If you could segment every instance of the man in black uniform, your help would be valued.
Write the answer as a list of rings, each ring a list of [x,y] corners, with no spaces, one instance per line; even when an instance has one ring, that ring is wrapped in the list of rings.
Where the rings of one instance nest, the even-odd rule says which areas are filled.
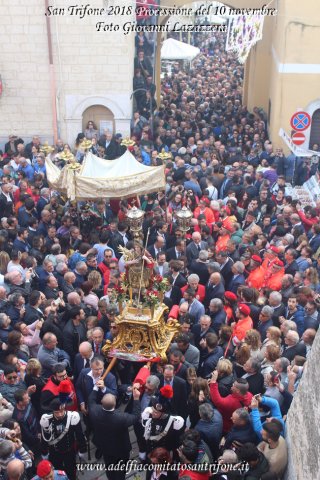
[[[66,411],[65,404],[63,404],[59,398],[55,398],[50,404],[51,414],[46,414],[42,415],[40,422],[42,433],[44,452],[49,454],[49,459],[56,469],[65,471],[70,480],[76,480],[76,454],[75,443],[79,451],[79,457],[81,458],[83,453],[86,452],[86,440],[82,430],[79,413],[74,411]]]
[[[146,408],[142,413],[142,423],[145,430],[144,435],[147,446],[147,453],[149,453],[156,448],[163,447],[172,452],[180,446],[179,437],[183,433],[184,419],[180,416],[174,415],[170,415],[170,400],[173,396],[173,389],[169,384],[160,389],[158,396],[154,396],[151,400],[151,406]]]

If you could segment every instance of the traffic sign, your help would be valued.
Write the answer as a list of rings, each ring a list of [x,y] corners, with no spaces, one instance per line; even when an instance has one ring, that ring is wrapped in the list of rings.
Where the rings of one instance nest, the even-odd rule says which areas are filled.
[[[291,118],[290,123],[292,128],[295,130],[300,132],[305,130],[309,127],[311,123],[311,119],[310,115],[306,112],[302,111],[298,112],[296,112]]]
[[[292,141],[295,145],[302,145],[305,141],[306,138],[305,137],[304,133],[300,132],[294,132],[291,137]]]

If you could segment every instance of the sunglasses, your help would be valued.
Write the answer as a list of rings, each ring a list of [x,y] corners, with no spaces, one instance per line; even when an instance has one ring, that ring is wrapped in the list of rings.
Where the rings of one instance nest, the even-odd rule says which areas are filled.
[[[16,376],[12,375],[14,376],[9,376],[8,375],[7,380],[11,380],[16,379],[18,378],[17,374]]]

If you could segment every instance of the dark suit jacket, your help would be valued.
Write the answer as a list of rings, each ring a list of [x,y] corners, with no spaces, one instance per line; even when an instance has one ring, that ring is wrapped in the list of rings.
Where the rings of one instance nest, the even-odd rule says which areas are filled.
[[[87,375],[91,369],[89,368],[83,368],[80,372],[75,386],[76,388],[77,397],[79,405],[83,403],[89,404],[88,403],[89,396],[92,391],[94,386],[93,381],[91,377]],[[101,402],[100,401],[104,394],[110,393],[116,396],[117,394],[117,387],[116,380],[113,374],[110,371],[104,380],[104,383],[106,387],[106,390],[103,394],[100,389],[97,396],[97,401]]]
[[[205,337],[207,333],[216,333],[214,329],[211,327],[207,330],[204,332],[201,331],[201,327],[200,324],[193,325],[192,332],[194,336],[194,345],[199,349],[200,353],[200,356],[203,350],[200,346],[200,341]]]
[[[198,248],[194,242],[192,241],[187,247],[186,251],[187,261],[188,265],[190,266],[193,260],[196,260],[199,256],[199,252]],[[201,250],[205,250],[209,247],[208,246],[207,242],[202,241],[201,240],[200,245]]]
[[[187,283],[187,281],[183,274],[180,271],[174,282],[174,286],[180,288],[184,287]]]
[[[300,355],[306,357],[306,348],[304,344],[300,343],[299,343],[294,346],[290,347],[286,347],[286,348],[282,354],[282,358],[283,357],[287,358],[290,362],[293,360],[296,355]]]
[[[120,259],[122,255],[121,254],[119,251],[118,247],[120,246],[125,247],[122,235],[117,231],[113,233],[111,240],[109,243],[110,246],[113,250],[117,259]],[[127,239],[128,237],[126,233]]]
[[[8,217],[13,215],[13,207],[14,203],[13,202],[13,198],[11,194],[9,194],[12,200],[12,202],[8,202],[7,198],[1,191],[0,193],[0,207],[1,217]]]
[[[88,399],[89,409],[89,414],[92,424],[94,432],[94,442],[97,447],[102,450],[103,454],[108,457],[108,456],[113,457],[118,460],[125,460],[129,458],[131,449],[131,445],[128,428],[138,422],[141,414],[140,401],[133,401],[133,409],[131,414],[119,411],[120,410],[108,411],[104,410],[101,405],[97,404],[98,392],[92,391]],[[110,441],[105,441],[107,437]]]
[[[228,285],[231,280],[233,276],[233,274],[231,270],[233,263],[233,261],[229,258],[226,264],[221,267],[220,273],[223,277],[225,282],[225,285]]]
[[[96,352],[95,346],[94,342],[90,342],[94,353],[96,355],[102,355],[101,350],[103,346],[104,346],[106,342],[104,341],[103,341],[100,347],[98,348],[100,348],[99,352]]]
[[[153,259],[156,259],[156,253],[154,245],[151,245],[151,246],[147,248],[148,253],[149,252]],[[160,251],[163,253],[165,253],[165,250],[162,248]]]
[[[237,278],[232,277],[227,286],[227,290],[231,291],[236,294],[237,294],[237,290],[240,285],[245,285],[245,279],[244,275],[239,275],[235,277]]]
[[[261,394],[265,391],[264,384],[264,376],[259,372],[254,374],[247,377],[246,379],[249,385],[249,392],[250,392],[254,395]]]
[[[219,298],[219,299],[223,300],[225,291],[224,285],[221,282],[217,285],[208,287],[208,285],[206,285],[206,293],[205,297],[204,304],[207,308],[209,305],[211,300],[215,298]]]
[[[204,285],[208,282],[210,274],[209,275],[208,268],[208,264],[194,260],[193,260],[189,268],[190,273],[193,273],[198,275],[200,279],[200,284]]]
[[[77,353],[74,360],[73,373],[74,380],[74,384],[76,384],[78,378],[81,372],[85,367],[84,368],[85,363],[83,358],[80,353]]]
[[[177,259],[177,255],[176,252],[175,247],[172,247],[166,250],[166,259],[169,263],[170,260],[175,260]]]
[[[34,322],[39,319],[43,318],[43,313],[40,312],[36,309],[28,304],[27,304],[25,309],[24,322],[28,325],[32,324]]]
[[[79,326],[76,329],[71,318],[66,324],[63,330],[63,349],[69,354],[72,367],[73,365],[74,358],[79,350],[79,346],[84,340],[85,342],[87,338],[86,334],[87,330],[84,322],[80,322]]]
[[[299,271],[299,268],[297,262],[294,260],[291,264],[286,266],[285,269],[285,274],[290,274],[290,275],[294,276],[297,271]]]
[[[280,328],[280,324],[279,319],[280,316],[285,316],[286,309],[283,303],[281,303],[278,307],[274,308],[274,312],[272,317],[273,325],[279,328]]]
[[[40,198],[37,203],[36,208],[38,215],[39,219],[42,211],[46,205],[48,205],[49,201],[50,200],[45,199],[44,197],[40,197]]]
[[[173,380],[173,397],[171,400],[171,409],[170,414],[178,415],[186,419],[188,414],[187,405],[187,386],[186,381],[179,377],[175,376]],[[160,375],[160,380],[159,391],[164,385],[164,379],[163,375]]]
[[[174,305],[179,305],[180,302],[182,297],[181,289],[180,288],[176,286],[176,284],[172,286],[170,297],[171,300]]]
[[[222,198],[225,198],[229,189],[232,185],[233,182],[230,178],[229,180],[223,181],[220,187],[219,196],[220,200]]]

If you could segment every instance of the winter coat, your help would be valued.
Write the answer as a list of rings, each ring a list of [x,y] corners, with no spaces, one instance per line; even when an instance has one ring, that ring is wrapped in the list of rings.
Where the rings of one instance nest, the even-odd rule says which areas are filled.
[[[231,418],[232,414],[236,409],[245,407],[250,405],[253,396],[249,391],[244,395],[240,395],[236,393],[232,393],[226,397],[221,397],[218,388],[218,383],[216,382],[210,384],[210,393],[212,402],[222,415],[223,419],[223,432],[229,432],[233,425]]]

